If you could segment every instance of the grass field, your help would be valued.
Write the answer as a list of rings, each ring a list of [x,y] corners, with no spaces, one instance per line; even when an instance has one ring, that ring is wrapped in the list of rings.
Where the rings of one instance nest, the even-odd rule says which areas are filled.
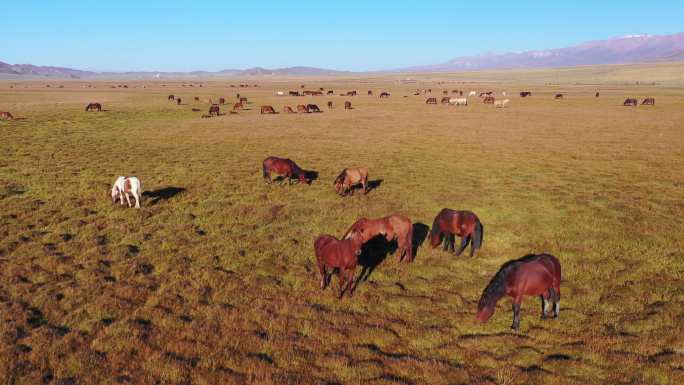
[[[499,83],[456,82],[465,75],[415,75],[408,83],[402,75],[349,78],[213,80],[182,87],[181,82],[96,81],[90,89],[75,81],[0,81],[0,111],[11,111],[18,120],[0,122],[0,384],[672,384],[684,382],[684,88],[677,84],[637,85],[628,77],[602,87],[564,83],[558,72],[548,71],[549,84],[515,82],[515,72]],[[442,207],[474,210],[485,225],[484,247],[475,258],[457,257],[422,244],[413,264],[398,264],[390,254],[358,288],[355,297],[337,300],[331,290],[320,292],[312,244],[321,232],[340,236],[357,218],[402,213],[427,226]],[[541,321],[537,297],[524,300],[520,333],[510,332],[511,304],[503,298],[489,324],[475,321],[477,299],[493,274],[507,260],[538,251],[557,255],[563,267],[561,312],[558,320]],[[471,97],[468,108],[423,104],[427,95],[412,96],[414,88],[431,88],[439,101],[444,89],[508,91],[510,108],[494,109]],[[261,178],[261,161],[268,155],[288,157],[321,175],[312,185],[266,185]],[[367,195],[339,198],[331,182],[343,167],[365,166],[381,185]],[[111,184],[118,175],[138,175],[146,192],[141,210],[122,208],[109,199]],[[202,120],[208,105],[192,101],[193,96],[234,99],[236,91],[250,98],[249,111]],[[296,89],[303,83],[309,89],[360,90],[358,97],[276,97],[274,91]],[[323,114],[259,115],[259,106],[270,103],[278,110],[304,102],[319,104]],[[656,97],[656,106],[621,107],[625,97]],[[89,101],[103,102],[105,113],[84,113]],[[183,97],[180,107],[165,100],[168,93]],[[248,81],[259,88],[229,88]],[[532,98],[520,99],[520,90],[532,90]],[[389,100],[376,97],[384,90],[393,93]],[[342,109],[345,99],[353,102],[354,110]],[[557,91],[566,94],[564,100],[552,100]],[[335,110],[323,108],[333,99]],[[109,88],[125,82],[130,88]]]

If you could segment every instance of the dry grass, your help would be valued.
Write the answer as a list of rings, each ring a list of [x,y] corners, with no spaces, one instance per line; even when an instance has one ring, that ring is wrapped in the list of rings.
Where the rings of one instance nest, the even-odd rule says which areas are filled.
[[[299,82],[252,80],[260,88],[228,88],[229,81],[204,82],[203,88],[129,82],[129,89],[112,89],[103,81],[86,90],[77,81],[46,89],[43,82],[0,83],[0,108],[25,119],[0,123],[0,374],[1,384],[520,384],[543,383],[596,384],[663,384],[684,382],[684,287],[683,283],[684,89],[672,87],[612,87],[594,99],[595,87],[506,84],[512,102],[505,110],[474,103],[466,108],[424,105],[424,95],[404,97],[417,85],[400,83],[397,76],[378,78],[305,80],[309,88],[359,89],[361,97],[277,98],[273,90],[298,89]],[[426,225],[442,207],[475,210],[485,225],[484,249],[474,260],[421,246],[413,265],[398,265],[391,254],[358,289],[356,297],[338,302],[330,291],[320,292],[311,243],[319,233],[341,234],[356,218],[401,212]],[[557,254],[564,268],[561,319],[541,322],[536,298],[524,301],[521,334],[510,333],[511,307],[504,299],[489,324],[477,324],[474,315],[478,295],[501,263],[532,251]],[[265,186],[260,177],[261,160],[268,155],[288,156],[321,174],[311,186]],[[342,167],[364,165],[382,184],[368,195],[343,199],[336,196],[330,183]],[[139,175],[145,191],[162,193],[145,198],[142,210],[123,209],[109,202],[109,186],[118,174]],[[255,104],[241,114],[202,120],[194,96],[233,97],[239,91]],[[337,108],[318,114],[261,116],[260,104],[289,105],[314,101],[322,107],[333,99]],[[505,89],[499,84],[440,84],[425,75],[419,85],[441,89]],[[655,107],[621,107],[626,96],[657,98]],[[87,101],[101,101],[108,112],[83,113]],[[169,92],[182,96],[187,105],[177,106],[166,101]],[[517,91],[530,88],[534,97],[520,100]],[[376,98],[383,89],[393,93],[387,101]],[[355,108],[346,112],[341,106],[350,99]],[[555,92],[565,92],[565,100],[552,100]],[[376,97],[364,96],[367,89],[374,89]]]

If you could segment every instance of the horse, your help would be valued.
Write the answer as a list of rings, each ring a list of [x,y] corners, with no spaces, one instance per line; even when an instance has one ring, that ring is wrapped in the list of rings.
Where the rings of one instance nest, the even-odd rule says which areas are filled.
[[[437,104],[437,99],[435,97],[432,97],[428,98],[425,102],[425,104]]]
[[[345,101],[344,105],[344,109],[347,110],[352,109],[352,105],[350,101]]]
[[[355,96],[357,95],[357,91],[353,90],[355,91],[348,91],[346,94],[346,96]]]
[[[276,95],[279,96],[284,96],[284,92],[282,91],[277,91]]]
[[[111,198],[115,204],[118,198],[122,206],[124,203],[124,196],[130,209],[131,205],[129,194],[132,195],[135,201],[135,208],[141,208],[140,204],[142,195],[142,190],[141,183],[137,177],[129,177],[119,176],[114,183],[111,192]]]
[[[510,99],[506,99],[502,100],[498,100],[494,103],[496,108],[505,108],[506,106],[510,101]]]
[[[563,94],[561,93],[559,93],[555,95],[555,99],[557,100],[559,99],[563,99]]]
[[[388,98],[390,97],[390,93],[388,92],[382,92],[379,96],[379,98]]]
[[[289,96],[300,96],[300,93],[297,91],[289,91]]]
[[[450,98],[448,102],[449,102],[449,104],[458,106],[462,105],[466,106],[468,105],[468,101],[467,98]]]
[[[224,105],[226,101],[224,97],[220,97],[219,99],[219,103],[220,105]]]
[[[99,112],[103,111],[102,110],[102,105],[99,103],[89,103],[85,109],[86,112],[91,111],[97,110]]]
[[[332,90],[328,90],[327,93],[327,95],[334,95],[334,91]]]
[[[638,100],[634,98],[629,98],[624,101],[623,106],[637,106],[638,102]]]
[[[314,112],[314,113],[318,112],[322,112],[316,104],[307,104],[307,110],[310,112]]]
[[[292,179],[296,179],[300,182],[311,183],[311,179],[307,178],[309,172],[300,168],[295,162],[289,159],[270,156],[263,160],[262,170],[263,168],[263,177],[267,184],[272,184],[271,173],[274,173],[285,176],[291,185]]]
[[[360,236],[356,235],[349,238],[340,240],[328,234],[324,234],[317,237],[314,243],[314,249],[321,278],[320,287],[324,291],[330,282],[333,272],[337,270],[339,289],[338,294],[338,298],[342,298],[347,291],[351,298],[358,282],[354,283],[354,278],[356,267],[358,266],[361,249],[363,243]]]
[[[440,102],[442,104],[448,104],[450,100],[451,99],[447,96],[444,97],[443,96]]]
[[[333,109],[333,103],[332,101],[328,101],[327,103],[328,109]]]
[[[310,112],[307,107],[306,105],[297,105],[297,112],[300,113],[308,113]]]
[[[177,101],[177,105],[181,105],[182,101],[183,100],[179,97],[175,100]]]
[[[520,97],[524,98],[530,96],[532,96],[532,93],[529,91],[522,91],[524,92],[520,92]]]
[[[485,98],[484,96],[483,103],[486,104],[494,104],[495,100],[496,99],[492,96],[486,96]]]
[[[286,106],[283,108],[283,112],[286,113],[295,113],[295,112],[290,106]]]
[[[268,105],[263,105],[265,106],[261,106],[261,114],[276,114],[276,112],[274,108],[272,106]]]
[[[208,112],[210,116],[214,115],[219,116],[220,114],[220,110],[218,105],[214,104],[212,105],[211,105]]]
[[[653,98],[646,98],[642,101],[641,105],[654,105],[655,103],[655,99]]]
[[[247,103],[247,97],[240,97],[239,100],[240,103]]]
[[[597,92],[595,94],[595,98],[598,98],[600,94],[601,93]]]
[[[238,102],[233,105],[233,109],[234,111],[240,109],[242,109],[244,106],[242,102]]]
[[[14,120],[14,119],[13,115],[9,112],[0,112],[0,120]]]
[[[172,94],[170,95],[168,95],[168,101],[173,101],[175,100],[175,96]]]
[[[477,95],[476,92],[477,91],[470,91],[468,95],[468,97],[475,96]]]
[[[448,90],[443,90],[443,94],[446,95],[448,95]]]
[[[519,259],[506,262],[494,276],[484,290],[479,300],[476,318],[481,322],[488,322],[495,310],[496,303],[505,295],[511,298],[513,306],[513,322],[511,328],[518,331],[520,323],[520,307],[524,296],[541,296],[542,310],[541,318],[546,319],[553,310],[553,318],[557,318],[559,314],[561,271],[561,264],[555,256],[548,254],[530,254]]]
[[[406,256],[406,262],[411,262],[414,260],[413,249],[413,226],[410,219],[404,216],[398,214],[394,214],[378,219],[373,219],[361,218],[354,223],[345,234],[344,239],[354,237],[354,233],[360,234],[363,243],[367,242],[375,237],[382,234],[387,242],[397,241],[397,259],[399,263],[403,261]]]
[[[436,248],[440,243],[444,243],[443,249],[454,251],[455,236],[459,236],[461,239],[460,249],[456,252],[456,256],[460,256],[470,241],[471,245],[470,257],[474,256],[475,250],[481,248],[484,234],[483,226],[477,216],[472,211],[457,211],[446,208],[443,208],[434,219],[432,228],[429,235],[430,243],[432,248]]]
[[[336,178],[333,183],[337,194],[343,196],[350,192],[352,196],[354,193],[354,187],[360,183],[363,187],[364,195],[368,192],[368,170],[365,168],[345,168]]]

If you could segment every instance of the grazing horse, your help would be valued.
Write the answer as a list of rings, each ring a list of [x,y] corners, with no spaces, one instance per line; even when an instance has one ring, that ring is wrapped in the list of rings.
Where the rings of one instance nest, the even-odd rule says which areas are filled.
[[[363,243],[360,236],[356,235],[346,239],[339,240],[331,235],[324,234],[317,237],[314,243],[314,248],[321,279],[320,286],[322,291],[326,288],[330,282],[333,272],[337,270],[339,289],[338,294],[338,298],[342,298],[347,291],[351,298],[358,282],[354,283],[354,278],[356,267],[358,266],[361,249]]]
[[[102,111],[102,105],[99,103],[89,103],[85,109],[86,112],[90,111],[94,111],[97,110],[98,112]]]
[[[220,109],[218,105],[214,104],[210,106],[209,111],[209,116],[213,116],[214,114],[217,116],[221,115],[220,114]]]
[[[440,102],[442,104],[448,104],[450,100],[451,99],[447,96],[444,97],[443,96]]]
[[[498,100],[494,103],[496,108],[505,108],[506,106],[510,101],[510,99],[506,99],[502,100]]]
[[[450,103],[448,104],[459,106],[463,105],[466,106],[468,105],[468,101],[467,98],[450,98],[448,102]]]
[[[135,201],[135,208],[140,208],[140,206],[142,191],[141,183],[137,177],[129,177],[119,176],[114,183],[111,192],[111,197],[113,202],[116,203],[117,199],[120,200],[120,204],[124,205],[124,196],[130,209],[132,205],[128,194],[132,195]]]
[[[170,95],[168,95],[168,101],[173,101],[175,100],[175,96],[172,94]]]
[[[353,91],[348,91],[346,94],[346,96],[355,96],[357,95],[357,91],[355,90]]]
[[[372,219],[362,218],[356,221],[345,234],[344,239],[353,238],[355,233],[360,234],[363,243],[367,242],[375,237],[382,234],[387,242],[397,241],[397,260],[400,262],[404,261],[404,257],[406,257],[406,262],[411,262],[414,260],[413,249],[413,226],[410,219],[404,216],[398,214],[394,214],[378,219]]]
[[[379,98],[388,98],[390,97],[390,93],[388,92],[382,92],[379,96]]]
[[[345,101],[344,105],[344,109],[347,110],[352,109],[352,105],[350,101]]]
[[[492,96],[486,96],[485,98],[484,96],[483,103],[486,104],[494,104],[495,100],[496,99]]]
[[[286,106],[283,108],[283,112],[286,113],[296,113],[290,106]]]
[[[437,104],[437,99],[435,97],[431,97],[426,100],[425,104]]]
[[[3,120],[14,120],[14,119],[13,115],[9,112],[0,112],[0,119]]]
[[[276,114],[276,112],[274,108],[272,106],[268,105],[263,105],[265,106],[261,106],[261,114]]]
[[[292,179],[296,179],[300,182],[311,183],[311,179],[307,178],[308,171],[302,169],[293,161],[289,159],[270,156],[263,161],[263,178],[267,183],[272,184],[271,173],[274,173],[285,176],[291,185]]]
[[[297,105],[297,112],[300,113],[308,113],[310,112],[307,107],[306,105]]]
[[[314,113],[318,112],[322,112],[316,104],[307,104],[307,110],[310,112],[314,112]]]
[[[332,90],[328,90],[327,93],[327,95],[334,95],[334,91]]]
[[[655,105],[655,99],[653,98],[646,98],[642,101],[641,105]]]
[[[595,98],[598,98],[600,94],[601,93],[597,92],[595,94]]]
[[[529,91],[522,91],[524,92],[520,92],[520,96],[523,98],[530,96],[532,96],[532,93]]]
[[[484,290],[479,300],[478,305],[477,319],[481,322],[487,322],[494,313],[497,302],[505,295],[511,298],[513,306],[513,322],[511,328],[518,331],[520,323],[520,307],[524,296],[541,296],[542,310],[541,318],[546,319],[553,311],[553,318],[557,318],[559,314],[561,271],[561,265],[557,258],[549,254],[530,254],[519,259],[506,262],[494,276]]]
[[[637,106],[638,102],[638,100],[634,98],[629,98],[624,101],[623,106]]]
[[[461,244],[459,249],[456,253],[457,257],[464,251],[470,241],[471,247],[470,257],[474,256],[475,250],[481,248],[484,234],[483,226],[477,216],[472,211],[457,211],[446,208],[443,208],[434,219],[432,228],[429,235],[430,243],[433,248],[437,247],[440,243],[444,242],[444,251],[454,251],[455,236],[461,237]]]
[[[327,103],[328,109],[333,109],[333,101],[328,101]]]
[[[336,178],[333,183],[337,194],[344,196],[349,192],[353,195],[355,186],[361,184],[365,195],[368,191],[368,170],[365,168],[345,168]]]
[[[563,99],[563,94],[561,93],[559,93],[555,95],[555,99],[557,100],[558,99]]]

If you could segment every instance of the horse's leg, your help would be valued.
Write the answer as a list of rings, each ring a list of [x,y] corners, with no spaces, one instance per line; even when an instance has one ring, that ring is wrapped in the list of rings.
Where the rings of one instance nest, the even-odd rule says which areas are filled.
[[[560,305],[559,306],[560,298],[560,289],[559,287],[557,288],[552,288],[550,289],[550,294],[552,294],[551,298],[550,298],[553,304],[553,315],[554,319],[559,317]],[[552,293],[551,291],[552,289],[553,291]]]
[[[517,298],[516,300],[514,300],[512,308],[513,308],[513,322],[511,327],[514,331],[518,331],[519,330],[520,320],[520,302]]]
[[[451,234],[447,234],[443,235],[443,251],[448,251],[451,237]]]
[[[319,271],[321,275],[321,280],[320,285],[321,291],[325,289],[327,285],[327,275],[325,266],[321,258],[317,256],[317,263]]]
[[[352,297],[358,283],[358,279],[354,280],[355,273],[356,267],[352,267],[354,268],[349,269],[349,280],[350,284],[349,291],[349,297]]]
[[[547,312],[548,302],[543,293],[540,295],[541,301],[541,309],[542,307],[541,315],[541,319],[546,319],[547,317]]]
[[[470,240],[470,235],[465,235],[461,237],[461,242],[459,250],[456,252],[456,256],[460,256],[467,246]]]
[[[130,201],[129,194],[127,193],[125,193],[127,204],[128,202],[128,207],[130,208],[132,206]]]

